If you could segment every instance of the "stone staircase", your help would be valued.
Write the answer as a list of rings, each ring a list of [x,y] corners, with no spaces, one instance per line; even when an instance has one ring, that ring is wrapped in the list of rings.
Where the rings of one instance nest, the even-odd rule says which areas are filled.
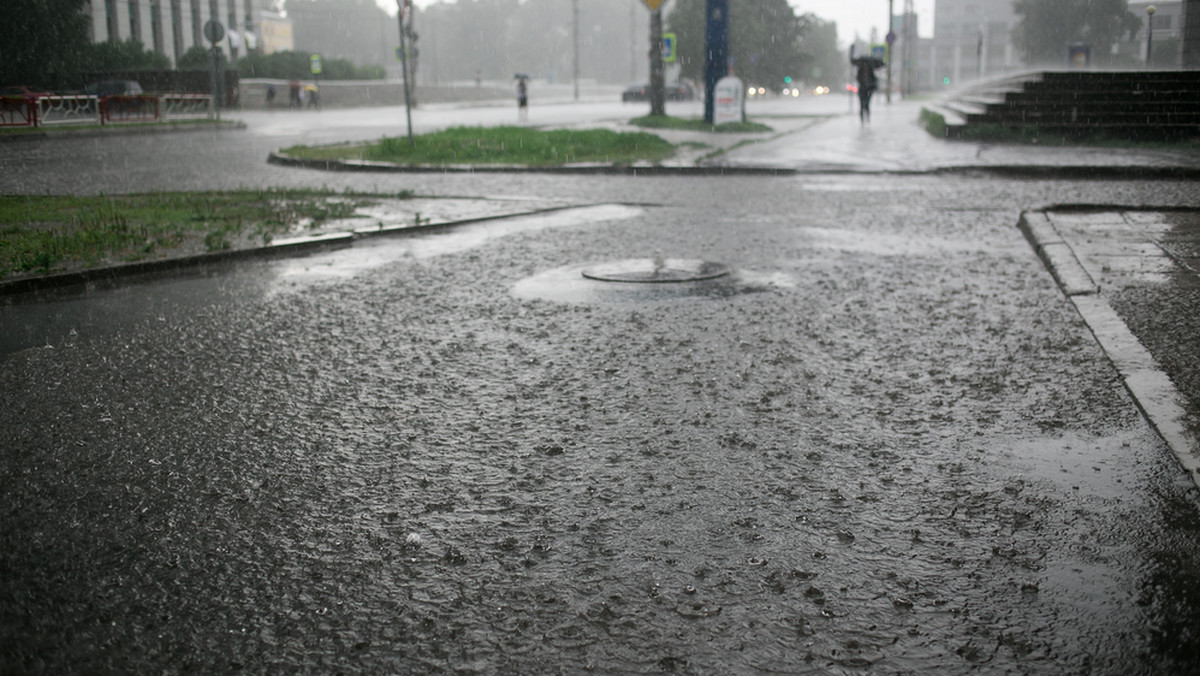
[[[939,115],[945,120],[945,135],[949,138],[966,138],[1008,136],[1034,138],[1043,134],[1059,136],[1074,140],[1125,140],[1169,142],[1200,138],[1200,70],[1183,71],[1043,71],[1022,73],[977,83],[927,107],[925,113]]]

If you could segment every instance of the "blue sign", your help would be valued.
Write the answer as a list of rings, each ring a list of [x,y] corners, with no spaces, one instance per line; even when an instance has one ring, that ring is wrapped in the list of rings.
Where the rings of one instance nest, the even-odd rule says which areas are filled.
[[[664,33],[662,37],[662,61],[666,63],[673,63],[676,59],[676,33]]]

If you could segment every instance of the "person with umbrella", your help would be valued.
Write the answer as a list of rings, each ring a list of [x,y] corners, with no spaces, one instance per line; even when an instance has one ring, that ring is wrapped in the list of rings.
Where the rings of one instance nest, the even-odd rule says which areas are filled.
[[[870,98],[878,86],[875,70],[884,65],[882,60],[869,56],[852,58],[852,63],[856,70],[857,91],[860,103],[860,122],[864,124],[870,122]]]
[[[526,121],[528,113],[528,91],[527,82],[529,76],[523,73],[519,73],[514,76],[517,82],[516,89],[519,117],[519,121]]]

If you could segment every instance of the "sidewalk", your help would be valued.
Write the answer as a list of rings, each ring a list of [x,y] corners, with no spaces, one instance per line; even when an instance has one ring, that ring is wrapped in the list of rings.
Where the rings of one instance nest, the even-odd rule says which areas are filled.
[[[785,168],[799,172],[914,173],[976,169],[1052,176],[1089,170],[1110,174],[1116,170],[1127,176],[1173,171],[1194,176],[1200,173],[1200,152],[1165,148],[1040,147],[1033,145],[997,145],[977,142],[936,139],[920,127],[918,121],[923,101],[895,101],[889,105],[881,101],[875,103],[870,123],[861,125],[856,114],[830,118],[810,126],[783,127],[788,143],[754,144],[734,149],[714,161],[716,165],[731,167],[751,166]]]
[[[1111,360],[1132,397],[1196,484],[1200,486],[1200,211],[1193,209],[1113,209],[1080,207],[1052,209],[1023,213],[1019,227]]]

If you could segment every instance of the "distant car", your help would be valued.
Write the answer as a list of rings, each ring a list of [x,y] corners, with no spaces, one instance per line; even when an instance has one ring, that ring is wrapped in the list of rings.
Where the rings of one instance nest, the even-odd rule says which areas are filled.
[[[40,90],[20,85],[16,86],[7,86],[0,89],[0,96],[7,97],[18,97],[35,100],[41,97],[54,95],[48,91]]]
[[[685,83],[669,83],[664,85],[664,96],[667,101],[689,101],[694,99],[695,95],[691,87]],[[629,102],[648,101],[650,88],[649,84],[638,84],[628,87],[622,94],[622,102]]]
[[[85,86],[84,93],[89,96],[104,97],[118,95],[139,95],[144,93],[142,87],[137,81],[131,80],[107,80],[92,83]]]

